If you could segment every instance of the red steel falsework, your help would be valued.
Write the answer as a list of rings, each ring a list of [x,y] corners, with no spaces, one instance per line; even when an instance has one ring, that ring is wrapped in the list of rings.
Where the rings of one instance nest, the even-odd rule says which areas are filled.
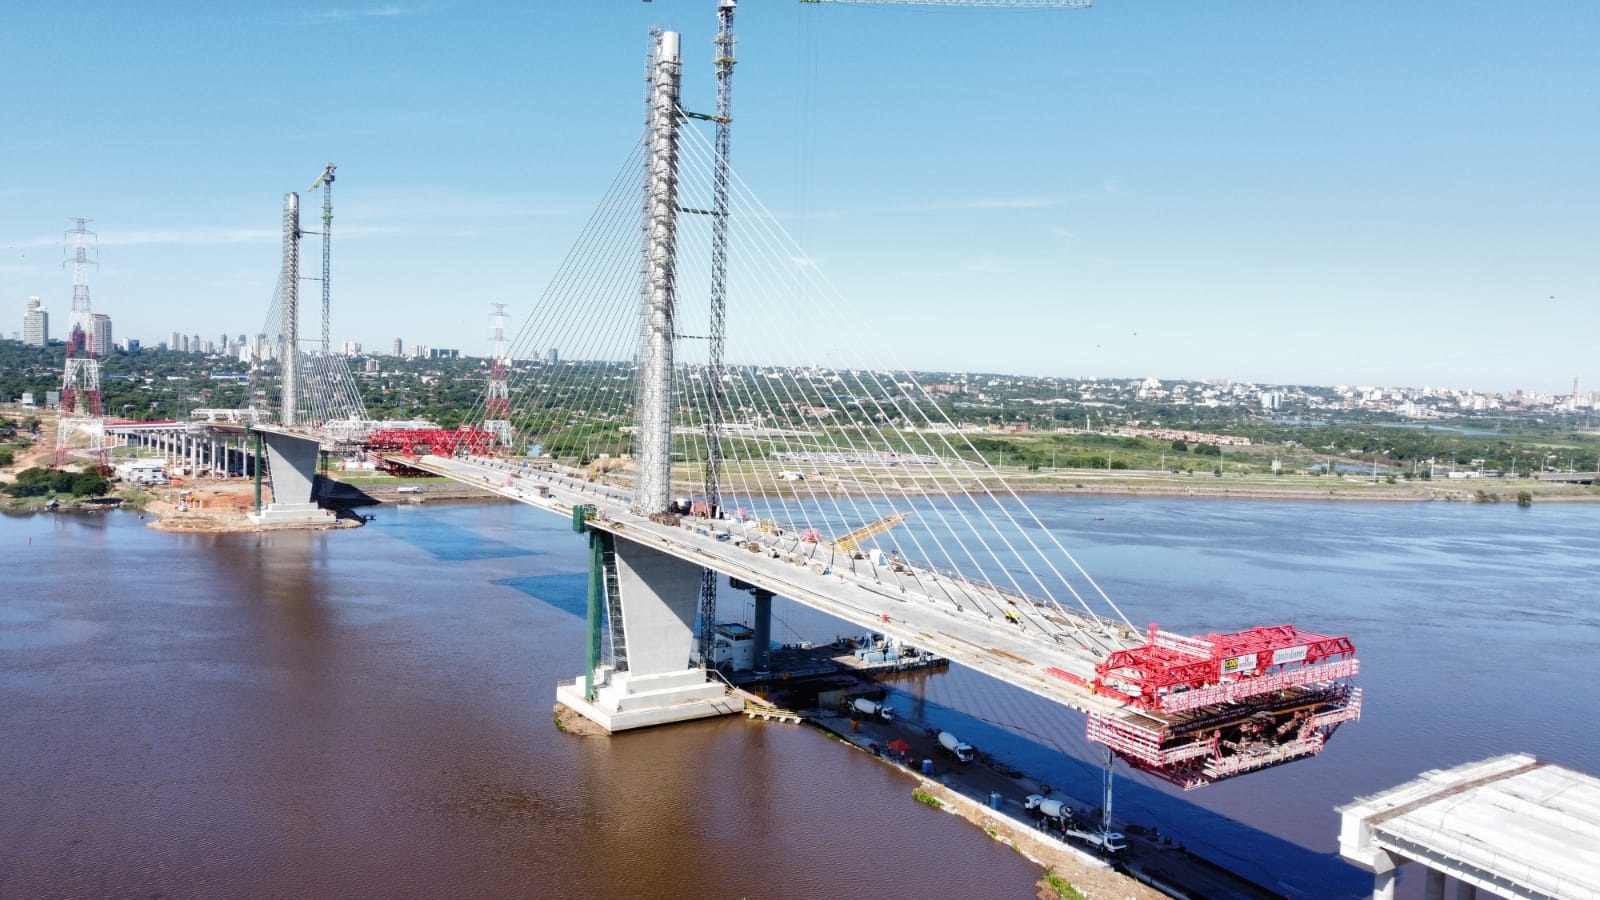
[[[1087,737],[1107,746],[1129,764],[1189,789],[1318,753],[1339,724],[1360,718],[1361,692],[1347,682],[1360,671],[1349,637],[1320,635],[1284,624],[1198,638],[1161,631],[1152,623],[1146,644],[1112,653],[1096,666],[1096,677],[1089,682],[1058,669],[1050,672],[1124,704],[1122,710],[1089,715]]]
[[[382,452],[395,452],[414,457],[426,454],[451,458],[458,453],[473,455],[487,455],[494,435],[486,430],[464,426],[456,430],[440,429],[394,429],[377,431],[368,436],[367,443],[370,450]]]

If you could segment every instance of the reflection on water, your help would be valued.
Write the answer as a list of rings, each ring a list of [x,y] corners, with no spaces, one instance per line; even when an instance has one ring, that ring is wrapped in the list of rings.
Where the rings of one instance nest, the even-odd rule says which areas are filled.
[[[171,535],[146,530],[133,514],[0,519],[7,582],[0,611],[0,896],[78,895],[293,896],[817,897],[870,887],[879,897],[1031,896],[1036,867],[957,820],[909,801],[911,782],[807,729],[756,726],[741,720],[698,723],[608,740],[561,736],[550,721],[554,684],[582,668],[585,546],[561,520],[505,505],[386,510],[367,529],[229,536]]]
[[[497,503],[384,510],[368,528],[336,532],[222,536],[157,534],[129,514],[0,518],[6,585],[0,604],[0,896],[135,894],[706,896],[1032,896],[1033,867],[966,824],[910,801],[906,779],[805,729],[723,720],[587,741],[558,734],[549,720],[555,681],[578,675],[583,654],[584,545],[558,517]],[[1197,634],[1277,622],[1352,634],[1362,653],[1365,719],[1341,731],[1320,758],[1184,794],[1119,772],[1118,810],[1294,896],[1360,895],[1371,882],[1335,859],[1336,805],[1433,769],[1518,749],[1588,772],[1600,772],[1585,668],[1600,637],[1591,586],[1600,581],[1600,507],[1274,503],[1042,497],[1030,503],[1134,620]],[[1086,799],[1098,795],[1098,754],[1084,742],[1082,717],[960,669],[897,681],[898,706]],[[793,604],[776,604],[775,639],[827,639],[859,630]],[[724,618],[749,614],[747,595],[725,592]],[[1414,874],[1402,880],[1401,895],[1421,895]]]

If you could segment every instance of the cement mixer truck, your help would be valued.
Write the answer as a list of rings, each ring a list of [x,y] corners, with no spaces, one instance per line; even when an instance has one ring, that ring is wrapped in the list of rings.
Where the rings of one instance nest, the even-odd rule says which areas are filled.
[[[859,698],[853,701],[852,708],[855,713],[870,718],[875,718],[885,721],[891,721],[893,717],[892,707],[864,698]]]
[[[947,731],[941,731],[938,735],[938,741],[942,748],[953,756],[961,763],[970,763],[974,757],[974,748]]]
[[[1072,818],[1071,808],[1065,803],[1057,799],[1047,798],[1038,794],[1032,794],[1025,798],[1024,808],[1037,819],[1044,819],[1053,820],[1059,828],[1065,828]]]

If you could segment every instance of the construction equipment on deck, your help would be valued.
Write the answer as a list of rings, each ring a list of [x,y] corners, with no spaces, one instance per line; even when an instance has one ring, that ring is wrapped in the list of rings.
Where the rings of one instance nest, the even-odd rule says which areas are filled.
[[[861,542],[890,530],[904,522],[912,516],[913,512],[893,514],[836,538],[833,542],[841,551],[852,552],[856,551]]]

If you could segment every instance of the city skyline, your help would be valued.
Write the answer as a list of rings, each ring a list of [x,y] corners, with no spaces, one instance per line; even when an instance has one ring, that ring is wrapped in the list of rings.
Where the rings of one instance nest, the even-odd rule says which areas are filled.
[[[1600,10],[1574,5],[1240,9],[1235,17],[1172,3],[1048,13],[745,3],[740,8],[733,164],[857,310],[851,328],[891,336],[906,368],[1306,384],[1449,384],[1481,390],[1565,393],[1574,377],[1600,381],[1578,325],[1596,304],[1599,177],[1586,161],[1597,132],[1590,101],[1600,83],[1586,49],[1600,33]],[[328,161],[340,164],[333,231],[333,338],[381,348],[397,333],[478,356],[488,352],[491,299],[525,317],[637,139],[645,29],[655,21],[684,33],[686,106],[709,109],[714,2],[675,1],[591,9],[529,9],[493,4],[180,12],[101,9],[70,37],[94,51],[84,68],[60,69],[68,38],[38,10],[19,10],[14,29],[39,36],[0,63],[21,98],[0,148],[13,164],[0,179],[0,296],[66,311],[72,281],[59,264],[69,215],[94,216],[101,246],[94,296],[126,335],[165,335],[176,321],[202,333],[257,333],[272,296],[282,193],[304,189]],[[243,27],[274,51],[241,50],[226,36]],[[437,50],[423,60],[395,52],[424,35]],[[91,98],[77,111],[53,103],[61,91]],[[159,115],[173,101],[193,117]],[[92,136],[117,133],[115,150]]]
[[[1103,381],[1109,383],[1142,383],[1144,390],[1161,390],[1164,384],[1221,386],[1233,391],[1246,390],[1320,388],[1359,398],[1360,403],[1418,418],[1437,417],[1432,407],[1420,414],[1412,402],[1425,396],[1470,401],[1459,403],[1461,409],[1481,412],[1490,408],[1491,397],[1514,402],[1560,403],[1569,409],[1600,409],[1600,390],[1575,377],[1565,391],[1518,388],[1491,390],[1441,383],[1363,383],[1352,380],[1324,382],[1295,382],[1237,379],[1226,376],[1185,377],[1062,375],[1007,371],[940,368],[909,370],[913,375],[945,375],[976,386],[978,378],[1074,382],[1080,385]],[[246,363],[258,353],[276,356],[265,334],[222,335],[215,341],[179,330],[170,331],[166,339],[147,344],[137,337],[111,342],[109,315],[95,312],[96,329],[90,336],[88,346],[99,356],[103,345],[122,352],[140,353],[144,348],[229,357]],[[425,359],[489,359],[491,353],[434,346],[425,341],[406,342],[397,337],[386,343],[388,349],[367,348],[359,341],[336,341],[338,355],[375,361],[384,358]],[[561,362],[559,347],[547,347],[512,355],[514,363]],[[827,366],[790,366],[759,364],[730,364],[732,370],[788,370],[837,371]],[[946,393],[954,385],[928,382],[923,385],[932,394]],[[39,298],[29,298],[28,315],[46,312],[32,305]],[[20,331],[11,338],[26,343]],[[1263,408],[1277,408],[1262,398]],[[1391,401],[1402,403],[1398,408],[1385,406]],[[49,343],[62,344],[66,338],[56,338]]]

